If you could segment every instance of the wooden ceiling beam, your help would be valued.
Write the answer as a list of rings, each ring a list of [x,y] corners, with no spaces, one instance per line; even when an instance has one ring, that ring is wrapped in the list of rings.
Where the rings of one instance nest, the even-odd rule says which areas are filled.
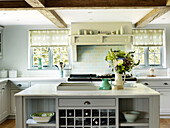
[[[66,6],[66,8],[71,7],[79,7],[77,8],[82,7],[82,8],[87,7],[155,7],[166,6],[167,0],[46,0],[46,5],[47,9],[48,7],[50,8],[61,7],[65,8]]]
[[[45,7],[45,0],[24,0],[34,8],[42,8],[39,10],[37,10],[47,18],[58,27],[61,28],[67,28],[67,25],[59,15],[53,10],[47,10]]]
[[[41,8],[45,7],[45,0],[25,0],[27,3],[33,7],[43,7]]]
[[[16,8],[14,9],[21,8],[33,8],[31,6],[24,1],[0,1],[0,8]]]
[[[140,20],[135,24],[136,29],[137,28],[141,28],[145,26],[154,20],[168,12],[170,9],[170,7],[167,7],[163,8],[158,8],[154,9],[146,15]]]
[[[170,6],[170,0],[167,0],[166,6]]]

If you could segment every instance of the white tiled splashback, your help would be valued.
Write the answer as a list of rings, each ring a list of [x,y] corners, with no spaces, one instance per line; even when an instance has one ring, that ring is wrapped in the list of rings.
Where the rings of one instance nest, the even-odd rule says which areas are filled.
[[[111,69],[109,68],[105,60],[105,56],[106,56],[108,51],[112,48],[114,50],[120,49],[121,50],[125,50],[124,46],[78,46],[77,50],[78,52],[78,60],[77,62],[73,62],[72,73],[106,73],[112,73]],[[149,75],[149,68],[145,68],[147,69],[136,69],[131,72],[134,75],[136,75],[136,73],[140,73],[140,76],[144,76]],[[155,69],[155,75],[160,76],[166,76],[167,74],[166,68],[162,69]]]
[[[108,66],[105,60],[105,57],[110,49],[112,48],[114,50],[120,49],[121,50],[125,50],[124,46],[77,46],[77,52],[78,50],[77,57],[78,55],[78,60],[77,62],[73,62],[73,68],[72,73],[111,73],[111,70]]]

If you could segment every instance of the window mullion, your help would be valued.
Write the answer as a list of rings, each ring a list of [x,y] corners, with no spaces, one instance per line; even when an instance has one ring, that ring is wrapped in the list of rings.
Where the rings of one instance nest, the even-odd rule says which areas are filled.
[[[149,66],[149,47],[145,47],[144,50],[144,56],[145,62],[145,66]]]
[[[49,61],[49,68],[52,68],[52,65],[53,61],[52,63],[53,54],[52,56],[53,50],[54,49],[50,47],[48,50],[50,51],[48,51]]]

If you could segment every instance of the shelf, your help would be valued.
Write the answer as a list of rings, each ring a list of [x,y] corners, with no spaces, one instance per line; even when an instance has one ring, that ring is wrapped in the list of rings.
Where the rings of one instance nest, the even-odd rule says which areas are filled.
[[[86,37],[84,36],[88,37],[101,36],[134,36],[131,34],[126,34],[120,35],[120,34],[118,35],[114,34],[116,35],[108,35],[102,34],[98,34],[96,35],[70,35],[73,37],[83,37],[81,36]]]
[[[149,119],[139,119],[134,122],[124,122],[120,123],[120,126],[124,127],[125,126],[149,126]]]
[[[47,123],[38,123],[36,122],[32,119],[28,119],[26,122],[26,123],[28,126],[29,127],[55,127],[56,126],[56,122],[55,121],[51,121]]]

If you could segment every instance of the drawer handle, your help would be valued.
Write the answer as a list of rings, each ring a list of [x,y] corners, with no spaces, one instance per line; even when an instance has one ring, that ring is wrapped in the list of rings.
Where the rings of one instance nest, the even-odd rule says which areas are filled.
[[[2,88],[2,90],[5,90],[5,88]]]
[[[168,83],[164,83],[164,85],[168,85]]]
[[[85,101],[84,104],[85,105],[89,105],[92,104],[88,101]]]
[[[22,87],[22,85],[20,84],[16,85],[19,87]]]
[[[148,83],[144,83],[144,85],[150,85]]]

